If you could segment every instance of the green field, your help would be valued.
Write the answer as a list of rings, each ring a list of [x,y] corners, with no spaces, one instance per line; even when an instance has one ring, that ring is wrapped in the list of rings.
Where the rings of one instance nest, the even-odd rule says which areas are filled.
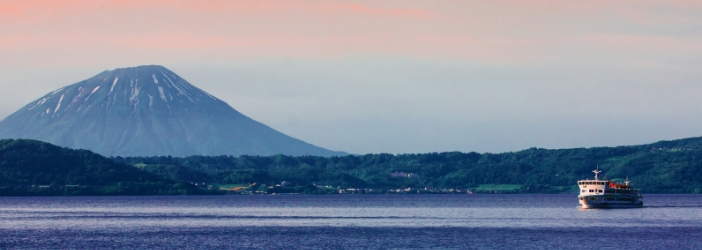
[[[523,186],[522,185],[514,184],[482,184],[478,186],[480,187],[475,188],[475,190],[482,191],[491,191],[489,190],[496,191],[514,191],[519,189]]]
[[[221,191],[222,190],[230,190],[236,188],[247,188],[248,186],[249,185],[237,184],[221,184],[223,185],[218,185]]]

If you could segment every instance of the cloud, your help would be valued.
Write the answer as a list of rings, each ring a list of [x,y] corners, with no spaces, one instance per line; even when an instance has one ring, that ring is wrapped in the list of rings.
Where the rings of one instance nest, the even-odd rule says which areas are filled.
[[[43,52],[75,58],[89,57],[98,52],[106,58],[120,57],[124,54],[145,54],[156,60],[166,60],[177,56],[204,61],[218,61],[234,57],[250,57],[338,58],[360,56],[412,57],[441,60],[459,60],[489,64],[583,62],[594,62],[617,54],[623,60],[630,56],[657,58],[688,57],[701,54],[696,44],[701,35],[696,27],[694,15],[673,15],[683,8],[699,10],[698,5],[679,1],[634,1],[616,2],[510,1],[471,2],[455,1],[430,2],[422,1],[383,1],[337,2],[315,1],[225,1],[221,0],[199,1],[170,1],[162,0],[144,1],[122,0],[92,1],[11,1],[0,2],[0,52],[18,57],[36,56],[51,61]],[[631,20],[646,20],[653,17],[660,22],[656,25]],[[660,5],[677,11],[660,11]],[[108,51],[120,51],[118,56]],[[660,60],[659,65],[670,63]],[[11,63],[0,61],[3,65]]]

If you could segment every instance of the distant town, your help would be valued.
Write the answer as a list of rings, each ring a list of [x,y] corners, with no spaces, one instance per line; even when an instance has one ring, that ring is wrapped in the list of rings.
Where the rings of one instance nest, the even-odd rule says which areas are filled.
[[[494,194],[503,193],[514,193],[509,191],[501,190],[470,189],[452,188],[437,188],[429,187],[417,188],[413,187],[401,188],[384,188],[380,187],[376,188],[360,188],[350,187],[344,188],[340,186],[322,185],[314,183],[312,185],[317,189],[325,191],[317,193],[332,194],[475,194],[480,193],[485,194],[490,193]],[[289,191],[294,190],[294,183],[288,181],[284,181],[277,184],[268,186],[264,186],[253,183],[245,186],[227,187],[220,187],[220,190],[228,192],[230,194],[255,195],[297,194],[302,194]],[[392,178],[420,178],[417,173],[394,172],[388,175]],[[207,185],[208,189],[212,189],[216,185]],[[206,185],[205,183],[201,183],[200,186]],[[198,183],[191,183],[197,186]]]

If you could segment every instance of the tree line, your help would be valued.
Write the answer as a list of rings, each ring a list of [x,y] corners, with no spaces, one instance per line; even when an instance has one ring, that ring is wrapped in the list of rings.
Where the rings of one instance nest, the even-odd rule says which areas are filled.
[[[455,152],[413,154],[373,154],[330,157],[276,155],[272,156],[201,156],[179,157],[162,156],[146,157],[113,157],[115,161],[133,165],[141,164],[145,170],[176,180],[229,184],[249,184],[253,183],[271,185],[285,181],[294,183],[300,186],[331,186],[345,188],[453,188],[472,189],[484,184],[516,184],[522,187],[514,192],[574,192],[577,180],[595,177],[592,172],[596,167],[602,170],[605,178],[623,181],[627,176],[635,187],[650,193],[702,193],[702,138],[691,138],[674,141],[664,141],[646,145],[630,146],[563,149],[550,149],[532,148],[516,152],[497,153]],[[393,172],[415,173],[417,178],[399,178],[389,176]]]

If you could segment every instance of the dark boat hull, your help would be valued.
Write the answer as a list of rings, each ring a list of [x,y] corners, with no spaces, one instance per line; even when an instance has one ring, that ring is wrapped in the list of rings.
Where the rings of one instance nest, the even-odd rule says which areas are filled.
[[[596,202],[592,202],[585,200],[580,200],[581,208],[588,209],[602,209],[623,208],[639,208],[643,207],[643,201],[640,201],[636,203],[618,203]]]

